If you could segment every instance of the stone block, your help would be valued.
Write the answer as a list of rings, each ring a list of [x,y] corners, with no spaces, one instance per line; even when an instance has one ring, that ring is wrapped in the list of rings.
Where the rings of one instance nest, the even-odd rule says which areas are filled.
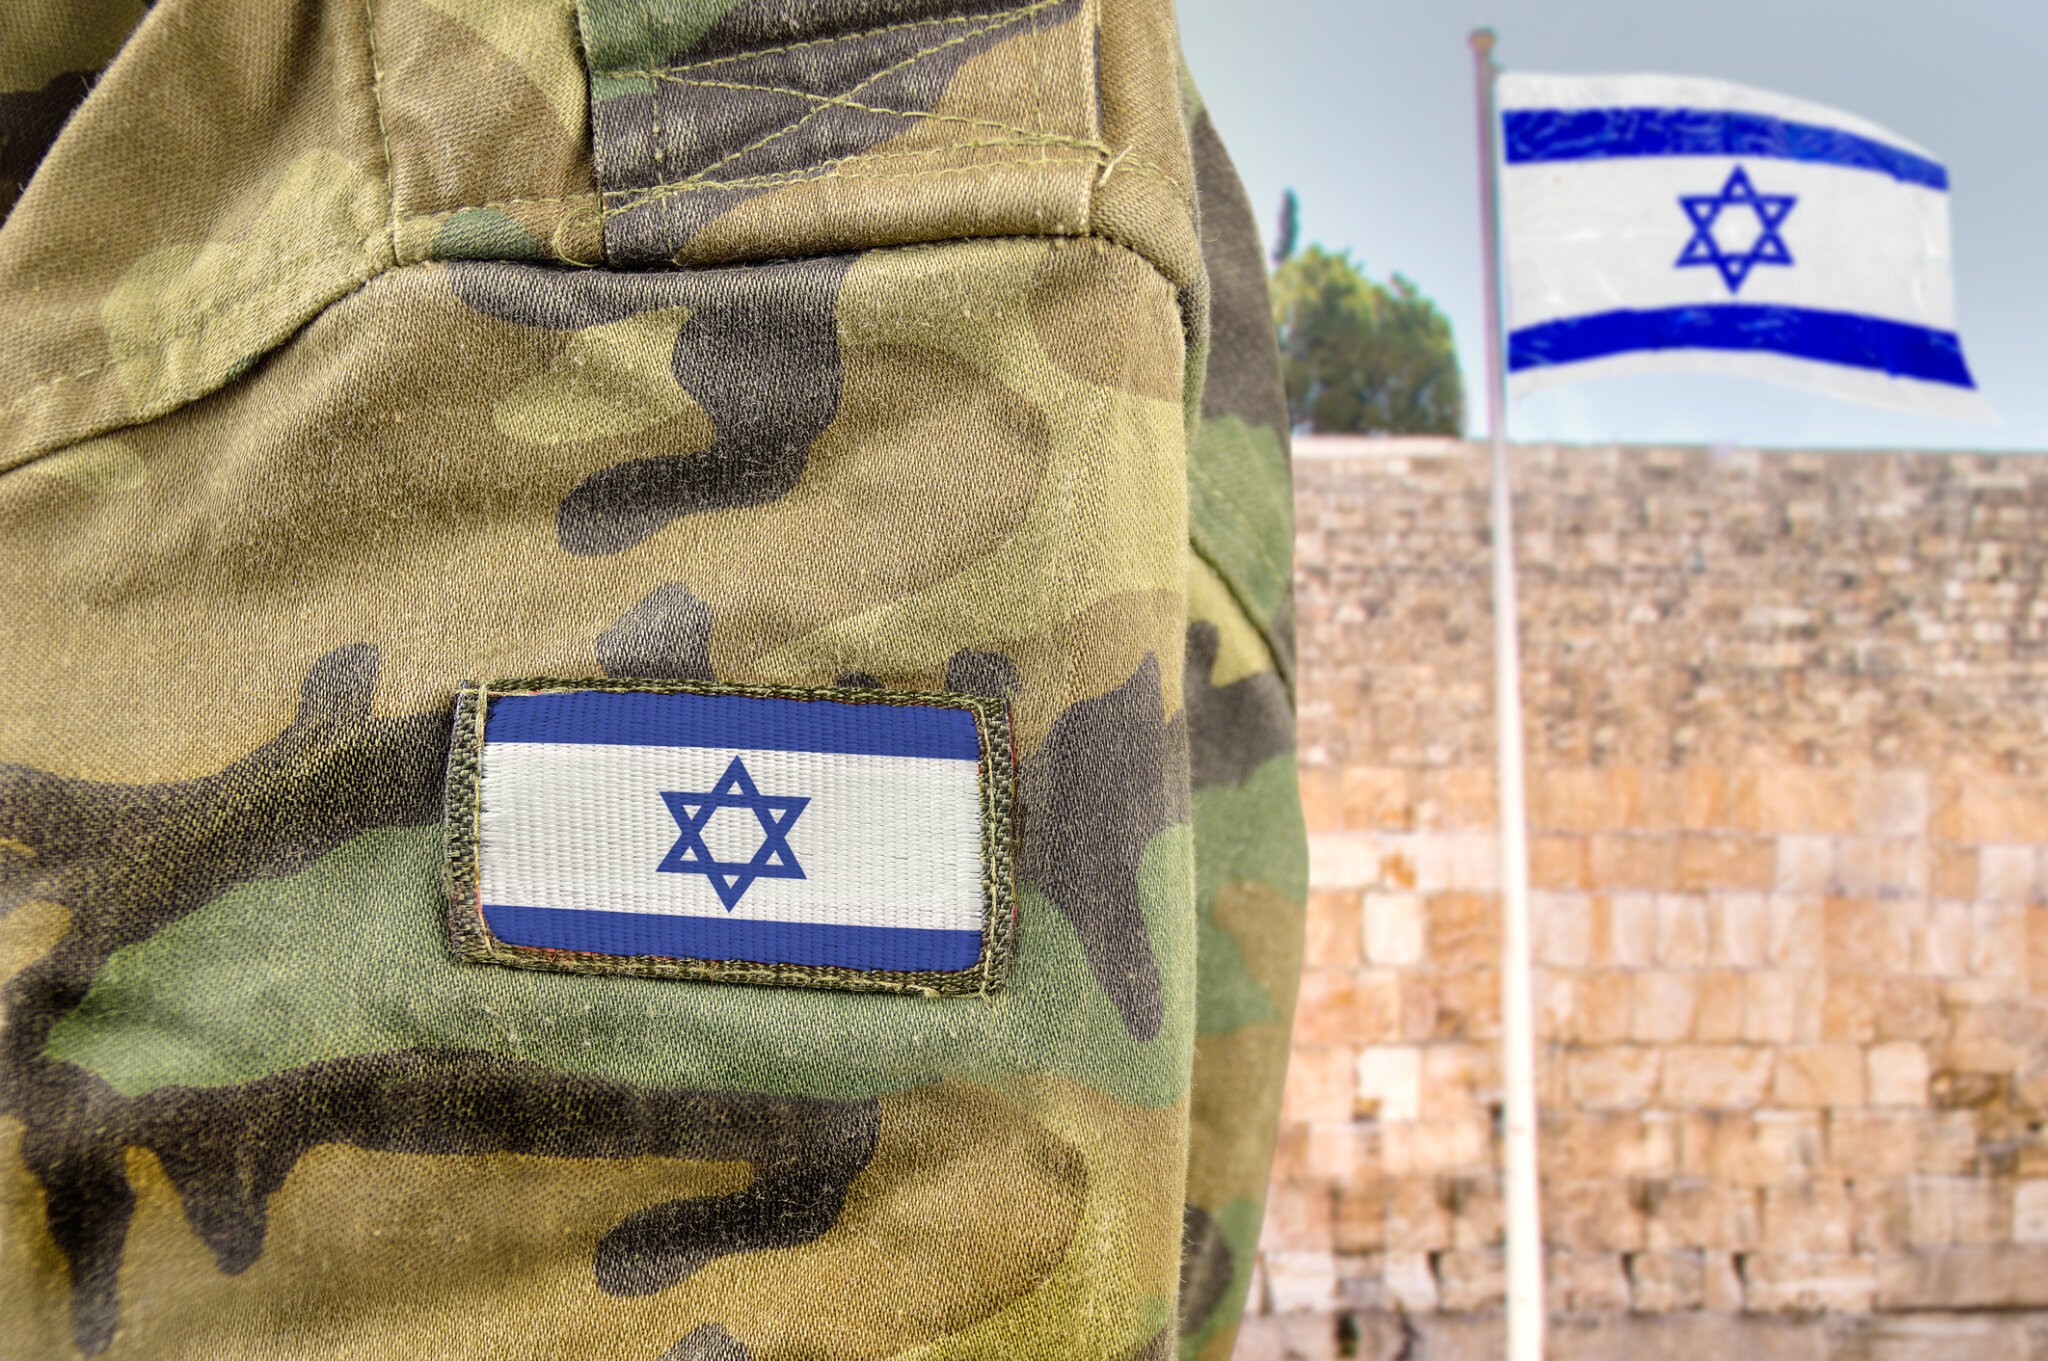
[[[2041,886],[2040,849],[2035,845],[1993,844],[1980,847],[1978,853],[1978,890],[1975,898],[1983,902],[2019,906],[2039,900]]]
[[[1313,1181],[1280,1183],[1269,1187],[1260,1237],[1261,1246],[1290,1251],[1329,1251],[1332,1244],[1334,1191],[1328,1182]]]
[[[1411,830],[1415,825],[1415,810],[1411,796],[1409,771],[1387,767],[1348,766],[1341,771],[1339,792],[1344,827],[1360,830]]]
[[[1845,1256],[1853,1251],[1856,1224],[1855,1205],[1844,1181],[1817,1179],[1766,1187],[1761,1191],[1762,1247],[1767,1253],[1815,1255],[1833,1257]]]
[[[1442,892],[1428,895],[1424,902],[1427,959],[1432,965],[1442,968],[1465,968],[1486,966],[1497,958],[1498,948],[1495,920],[1495,901],[1492,896],[1466,892]]]
[[[1607,1178],[1580,1180],[1556,1180],[1546,1185],[1544,1211],[1546,1242],[1571,1251],[1622,1252],[1638,1249],[1643,1245],[1642,1217],[1624,1181]]]
[[[2028,917],[2030,909],[2023,905],[1981,902],[1972,906],[1972,940],[1971,973],[1977,976],[2012,980],[2017,990],[2024,988],[2028,970]]]
[[[1922,1119],[1916,1112],[1895,1109],[1873,1110],[1836,1109],[1828,1112],[1826,1120],[1826,1166],[1836,1174],[1862,1182],[1873,1179],[1904,1177],[1917,1169],[1922,1140]]]
[[[1389,1301],[1399,1310],[1408,1314],[1424,1314],[1434,1312],[1438,1303],[1437,1278],[1432,1268],[1430,1253],[1421,1251],[1389,1250],[1382,1257],[1382,1280]]]
[[[1698,974],[1698,999],[1691,1038],[1706,1043],[1729,1042],[1745,1039],[1745,1005],[1746,983],[1743,973],[1732,970],[1715,970]]]
[[[1769,834],[1804,833],[1842,835],[1852,830],[1854,804],[1846,772],[1810,766],[1787,766],[1768,769],[1744,770],[1737,775],[1738,807],[1744,829]]]
[[[1912,939],[1909,926],[1883,903],[1863,898],[1831,898],[1824,901],[1824,960],[1830,971],[1847,972],[1897,973],[1911,969]]]
[[[1771,886],[1778,893],[1813,898],[1822,897],[1835,891],[1835,842],[1826,836],[1781,836],[1775,842],[1775,863]]]
[[[1929,847],[1929,893],[1938,900],[1971,900],[1979,895],[1979,859],[1976,848],[1933,843]]]
[[[1303,764],[1297,772],[1305,822],[1310,831],[1334,831],[1342,827],[1344,812],[1339,780],[1340,772],[1331,766]]]
[[[1699,1309],[1705,1305],[1706,1271],[1705,1254],[1696,1250],[1673,1251],[1645,1251],[1628,1254],[1626,1260],[1633,1310],[1645,1313],[1666,1313]]]
[[[1584,1108],[1599,1110],[1637,1110],[1648,1104],[1657,1092],[1661,1060],[1657,1049],[1647,1046],[1604,1046],[1571,1050],[1567,1058],[1568,1090],[1572,1101]]]
[[[1930,782],[1925,772],[1909,770],[1863,772],[1855,777],[1853,785],[1853,830],[1862,836],[1907,838],[1925,836],[1930,815]]]
[[[1308,894],[1305,928],[1304,966],[1308,968],[1353,968],[1362,962],[1361,925],[1361,896],[1357,890],[1313,890]]]
[[[1500,985],[1497,969],[1487,968],[1447,972],[1437,975],[1435,985],[1435,1038],[1487,1043],[1495,1042],[1500,1034]]]
[[[1836,842],[1835,892],[1855,898],[1881,899],[1903,897],[1924,897],[1928,891],[1926,843],[1918,840],[1881,840],[1850,838]]]
[[[1825,997],[1823,976],[1810,973],[1774,970],[1761,970],[1744,973],[1744,1038],[1752,1042],[1769,1043],[1805,1042],[1818,1040],[1821,1032]]]
[[[1777,884],[1778,865],[1777,844],[1772,838],[1696,834],[1680,838],[1678,864],[1678,886],[1687,891],[1770,890]]]
[[[1505,1296],[1504,1253],[1496,1248],[1466,1251],[1456,1250],[1440,1253],[1435,1260],[1439,1309],[1446,1312],[1468,1313],[1499,1307]]]
[[[1779,894],[1774,894],[1770,900],[1771,938],[1769,963],[1776,968],[1802,970],[1822,967],[1825,936],[1824,901],[1818,898]]]
[[[1449,1212],[1439,1192],[1439,1177],[1432,1175],[1389,1176],[1386,1182],[1383,1209],[1383,1238],[1389,1254],[1401,1251],[1430,1252],[1448,1248],[1452,1238]]]
[[[1742,1254],[1737,1264],[1743,1281],[1745,1309],[1758,1313],[1817,1313],[1868,1314],[1879,1289],[1876,1262],[1864,1255],[1828,1256],[1758,1252]]]
[[[1282,1121],[1304,1124],[1315,1121],[1339,1122],[1350,1120],[1354,1114],[1356,1052],[1347,1046],[1334,1047],[1296,1047],[1290,1055],[1282,1103]]]
[[[1632,1198],[1644,1217],[1644,1243],[1648,1249],[1663,1250],[1744,1246],[1734,1212],[1734,1194],[1720,1179],[1699,1177],[1643,1177],[1632,1181]]]
[[[1926,1048],[1919,1043],[1897,1042],[1874,1046],[1865,1053],[1868,1103],[1874,1106],[1899,1107],[1923,1107],[1927,1105],[1931,1067]]]
[[[1831,972],[1825,976],[1821,1016],[1821,1036],[1824,1040],[1852,1044],[1870,1044],[1878,1038],[1878,1015],[1882,997],[1881,979],[1870,973]]]
[[[1574,1018],[1576,1039],[1587,1045],[1604,1045],[1620,1043],[1629,1039],[1633,1031],[1634,974],[1620,970],[1597,970],[1580,975],[1575,984]]]
[[[1853,1044],[1790,1045],[1778,1051],[1772,1099],[1775,1106],[1792,1109],[1845,1108],[1865,1105],[1865,1053]]]
[[[1734,1045],[1673,1045],[1666,1053],[1661,1082],[1663,1101],[1678,1107],[1738,1111],[1758,1106],[1769,1087],[1774,1064],[1773,1051],[1763,1047]]]
[[[1765,895],[1756,893],[1729,893],[1717,895],[1711,900],[1711,962],[1718,965],[1744,969],[1760,968],[1767,964],[1770,935],[1769,900]]]
[[[1649,893],[1621,892],[1606,897],[1609,932],[1606,957],[1614,965],[1624,968],[1644,968],[1655,964],[1659,913],[1658,896]]]
[[[1593,918],[1592,899],[1582,894],[1538,892],[1531,894],[1532,945],[1535,961],[1555,967],[1581,969],[1590,965],[1593,958]]]
[[[1585,837],[1573,834],[1544,835],[1535,833],[1529,839],[1530,881],[1535,888],[1549,890],[1585,890],[1593,887],[1589,846]]]
[[[1971,903],[1938,901],[1930,905],[1929,919],[1915,945],[1914,967],[1917,972],[1946,977],[1960,977],[1970,973],[1973,950]]]
[[[1638,820],[1638,773],[1624,768],[1607,767],[1570,769],[1553,768],[1532,770],[1529,785],[1531,826],[1557,831],[1598,832],[1635,826]]]
[[[1649,1043],[1682,1041],[1692,1034],[1699,998],[1699,974],[1667,970],[1645,970],[1634,975],[1635,989],[1632,1009],[1634,1038]]]
[[[1390,967],[1414,966],[1423,960],[1425,945],[1423,898],[1418,894],[1372,892],[1364,895],[1362,901],[1362,945],[1365,959],[1372,964]]]
[[[2033,1361],[2037,1356],[2034,1333],[2039,1320],[1986,1318],[1955,1315],[1916,1315],[1900,1317],[1878,1316],[1856,1331],[1857,1361]]]
[[[2048,1308],[2048,1248],[2028,1246],[1971,1246],[1922,1251],[1879,1259],[1876,1306],[1886,1310],[1970,1310]]]
[[[1553,1299],[1553,1312],[1562,1311],[1583,1314],[1621,1312],[1630,1308],[1630,1288],[1622,1254],[1615,1253],[1551,1251],[1548,1255],[1546,1281]]]
[[[2029,1179],[2014,1183],[2012,1190],[2012,1236],[2014,1242],[2029,1245],[2048,1245],[2048,1179]]]
[[[1876,980],[1878,996],[1875,1024],[1877,1039],[1886,1043],[1910,1041],[1923,1044],[1939,1040],[1946,1032],[1947,1024],[1941,1005],[1941,986],[1935,979],[1909,976],[1887,976]]]
[[[1267,1296],[1274,1314],[1327,1313],[1336,1300],[1336,1269],[1333,1255],[1328,1249],[1307,1251],[1262,1250]]]
[[[1656,899],[1656,926],[1655,961],[1665,968],[1688,969],[1702,967],[1708,960],[1709,930],[1708,902],[1704,897],[1687,894],[1661,894]]]
[[[1357,1057],[1355,1091],[1358,1111],[1375,1115],[1383,1122],[1415,1121],[1420,1113],[1421,1052],[1414,1046],[1372,1046],[1361,1051]]]
[[[1591,881],[1600,887],[1647,892],[1669,891],[1680,887],[1678,841],[1672,837],[1617,834],[1600,834],[1588,838]]]

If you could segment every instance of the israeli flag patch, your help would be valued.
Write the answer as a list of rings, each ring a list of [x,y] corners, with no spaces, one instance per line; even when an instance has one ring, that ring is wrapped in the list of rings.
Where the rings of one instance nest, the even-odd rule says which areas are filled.
[[[989,992],[1003,981],[1014,931],[1013,844],[1014,759],[1005,704],[978,696],[657,681],[521,680],[465,685],[458,699],[447,795],[451,943],[461,959],[576,972],[657,975],[731,982],[946,994]]]

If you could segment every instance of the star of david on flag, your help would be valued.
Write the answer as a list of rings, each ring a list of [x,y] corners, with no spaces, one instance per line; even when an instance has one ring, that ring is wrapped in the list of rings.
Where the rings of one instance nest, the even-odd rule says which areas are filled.
[[[1795,262],[1779,230],[1798,201],[1794,195],[1762,195],[1755,190],[1744,168],[1738,164],[1719,193],[1708,195],[1682,195],[1679,202],[1695,229],[1678,260],[1677,267],[1712,266],[1720,271],[1731,295],[1739,292],[1750,271],[1758,264],[1790,266]],[[1725,250],[1715,231],[1723,210],[1743,207],[1752,208],[1759,228],[1748,251]]]
[[[1498,76],[1500,225],[1504,268],[1508,390],[1517,396],[1581,378],[1640,373],[1703,372],[1760,378],[1881,405],[1978,420],[1993,419],[1963,356],[1955,319],[1947,170],[1923,150],[1868,120],[1802,100],[1719,81],[1665,76],[1572,77],[1509,73]]]
[[[681,829],[681,835],[657,868],[660,872],[704,874],[729,913],[759,878],[802,879],[806,876],[787,840],[789,831],[810,801],[808,797],[762,795],[741,758],[735,756],[712,790],[696,793],[661,791],[660,796]],[[745,809],[758,821],[763,837],[760,847],[745,861],[720,860],[704,840],[705,827],[718,810],[727,808]]]

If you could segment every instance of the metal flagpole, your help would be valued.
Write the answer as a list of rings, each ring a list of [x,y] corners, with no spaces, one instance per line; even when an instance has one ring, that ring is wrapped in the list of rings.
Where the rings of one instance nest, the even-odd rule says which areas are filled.
[[[1481,28],[1470,34],[1477,82],[1486,305],[1487,387],[1491,451],[1492,568],[1500,841],[1502,1058],[1505,1114],[1504,1125],[1507,1361],[1542,1361],[1545,1329],[1544,1267],[1538,1179],[1535,1044],[1517,592],[1503,358],[1495,98],[1494,32]]]

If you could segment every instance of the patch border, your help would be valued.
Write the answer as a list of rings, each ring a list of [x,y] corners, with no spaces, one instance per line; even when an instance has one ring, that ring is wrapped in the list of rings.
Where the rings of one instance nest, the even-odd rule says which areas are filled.
[[[1001,990],[1011,969],[1016,933],[1017,763],[1007,701],[970,694],[899,691],[860,687],[815,687],[674,680],[535,677],[461,683],[457,691],[444,806],[444,879],[450,947],[457,960],[544,971],[936,996],[989,995]],[[493,936],[482,912],[479,858],[482,737],[493,697],[579,691],[619,693],[684,693],[963,709],[973,714],[981,753],[979,771],[983,896],[982,945],[976,964],[958,971],[893,971],[662,956],[618,956],[506,943]]]

